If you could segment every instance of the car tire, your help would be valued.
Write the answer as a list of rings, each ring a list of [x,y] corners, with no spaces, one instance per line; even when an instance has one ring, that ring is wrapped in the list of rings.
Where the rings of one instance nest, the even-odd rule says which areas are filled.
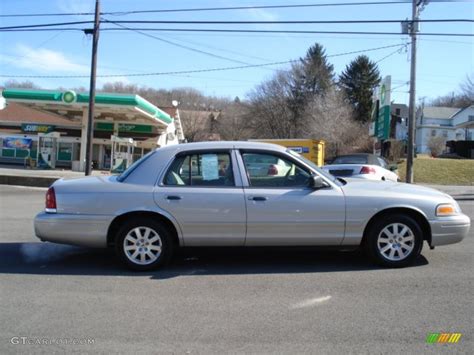
[[[365,246],[366,251],[370,258],[376,263],[382,266],[396,268],[410,266],[420,254],[423,246],[423,234],[419,225],[414,219],[409,216],[401,214],[384,215],[377,219],[368,229]]]
[[[150,219],[142,218],[127,221],[121,226],[117,234],[115,242],[115,250],[118,257],[123,264],[128,268],[135,271],[144,271],[153,270],[167,264],[170,260],[173,254],[174,245],[172,236],[168,229],[159,223]]]

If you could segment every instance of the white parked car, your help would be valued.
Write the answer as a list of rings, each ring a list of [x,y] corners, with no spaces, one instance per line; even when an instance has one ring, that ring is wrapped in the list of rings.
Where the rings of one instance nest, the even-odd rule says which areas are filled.
[[[354,154],[337,156],[331,164],[321,167],[335,177],[343,177],[359,178],[373,180],[393,181],[395,182],[400,181],[397,171],[397,165],[389,165],[387,161],[384,158],[371,154],[360,153],[362,154]]]

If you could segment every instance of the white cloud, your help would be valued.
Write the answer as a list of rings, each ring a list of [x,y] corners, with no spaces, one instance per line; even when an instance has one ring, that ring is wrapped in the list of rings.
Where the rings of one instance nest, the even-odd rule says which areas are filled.
[[[269,11],[262,9],[249,9],[247,10],[246,10],[249,16],[255,20],[268,21],[277,21],[279,17],[275,14]]]
[[[35,49],[25,45],[16,45],[15,56],[10,56],[0,55],[1,60],[19,68],[28,69],[35,72],[48,73],[55,73],[62,74],[64,73],[81,75],[89,73],[89,67],[75,62],[73,60],[68,58],[61,52],[43,48]]]
[[[70,13],[85,13],[94,12],[94,9],[95,1],[91,0],[57,0],[56,3],[61,12]]]

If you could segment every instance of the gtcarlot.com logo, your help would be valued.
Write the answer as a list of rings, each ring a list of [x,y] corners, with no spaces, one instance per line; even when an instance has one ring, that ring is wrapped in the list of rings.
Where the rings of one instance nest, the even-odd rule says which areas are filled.
[[[91,338],[55,338],[35,337],[19,336],[15,336],[10,339],[11,344],[16,345],[92,345],[95,343],[95,339]]]
[[[436,343],[458,343],[462,336],[462,334],[460,333],[429,333],[426,339],[426,343],[431,343],[429,344]]]

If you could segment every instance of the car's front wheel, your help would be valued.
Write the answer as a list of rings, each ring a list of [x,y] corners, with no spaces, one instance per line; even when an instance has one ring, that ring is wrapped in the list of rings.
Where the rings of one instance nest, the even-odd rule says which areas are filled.
[[[412,264],[421,252],[423,244],[423,236],[422,231],[419,225],[414,219],[409,216],[396,214],[398,215],[389,215],[383,216],[372,224],[369,228],[365,247],[371,259],[382,266],[393,267],[404,267]]]
[[[155,269],[165,264],[171,257],[173,250],[173,245],[171,236],[168,230],[157,222],[147,219],[136,219],[125,222],[119,230],[116,239],[115,245],[117,254],[121,261],[129,268],[138,271],[143,271]]]

